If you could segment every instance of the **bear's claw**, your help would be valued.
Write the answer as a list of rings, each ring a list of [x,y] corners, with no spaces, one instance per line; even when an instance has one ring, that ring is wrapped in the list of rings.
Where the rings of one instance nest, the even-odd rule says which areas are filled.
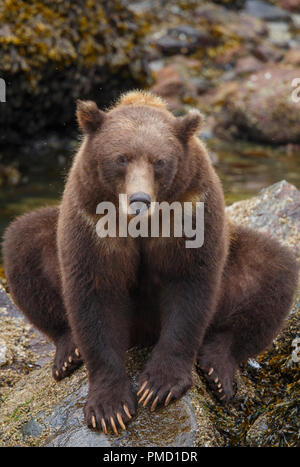
[[[222,384],[219,380],[219,376],[215,376],[216,372],[214,368],[212,366],[207,373],[208,376],[212,376],[212,379],[208,379],[208,381],[212,387],[212,389],[214,392],[216,397],[220,400],[222,400],[226,398],[226,396],[225,394],[221,394],[223,393],[223,389]]]
[[[130,413],[127,405],[125,403],[123,406],[124,411],[130,420],[131,418],[132,420],[132,417]]]
[[[55,380],[59,381],[64,378],[72,374],[76,369],[80,367],[83,363],[78,350],[74,345],[69,335],[65,335],[60,341],[56,343],[56,353],[52,373]]]
[[[177,396],[173,394],[172,390],[168,391],[166,396],[165,397],[161,395],[156,395],[156,391],[153,389],[149,387],[147,387],[148,381],[145,381],[142,385],[137,393],[137,395],[141,396],[139,400],[138,399],[138,404],[142,404],[145,408],[154,396],[154,399],[150,407],[150,411],[153,412],[156,408],[158,404],[163,405],[167,407],[171,400],[175,398],[175,399],[180,397],[186,390],[186,388],[183,389],[178,391],[183,393]]]
[[[100,394],[98,403],[96,402],[98,397],[93,400],[92,396],[87,403],[84,410],[85,414],[85,420],[89,428],[96,430],[101,430],[106,436],[110,431],[118,437],[121,430],[126,430],[126,425],[132,417],[135,411],[134,404],[134,398],[128,403],[117,404],[113,407],[109,398],[105,404],[105,396]],[[129,410],[129,403],[131,407]]]
[[[231,398],[231,394],[226,394],[226,392],[224,389],[222,384],[216,371],[213,367],[210,367],[207,371],[202,368],[198,366],[203,373],[206,379],[213,394],[218,400],[219,401],[225,402],[225,398],[227,402]]]
[[[105,435],[106,433],[107,435],[108,430],[107,432],[107,428],[104,418],[101,418],[101,423],[102,429]]]
[[[165,405],[166,407],[169,403],[172,397],[172,392],[171,390],[166,398],[164,406]]]
[[[158,395],[154,400],[150,408],[150,411],[153,412],[156,408],[159,398]]]
[[[114,434],[118,436],[119,434],[115,419],[112,415],[109,418],[110,425]],[[120,426],[123,430],[126,430],[126,427],[124,421],[120,412],[117,412],[116,417],[117,420]],[[107,425],[103,416],[100,420],[102,430],[105,435],[108,433]],[[91,424],[93,428],[93,429],[97,429],[97,423],[95,415],[91,415],[90,425]],[[125,413],[130,420],[132,417],[127,406],[124,403],[123,408]]]
[[[114,420],[114,419],[111,415],[110,420],[110,422],[113,430],[116,435],[118,436],[119,434],[116,427]]]
[[[126,430],[126,427],[124,423],[121,415],[119,411],[117,414],[117,419],[120,425],[123,430]]]
[[[154,389],[150,391],[150,388],[145,387],[145,384],[147,384],[147,380],[142,386],[138,392],[137,395],[139,395],[143,389],[145,389],[144,390],[138,402],[138,404],[142,403],[143,401],[143,407],[146,407],[151,399],[154,393]],[[150,408],[150,410],[152,413],[155,409],[157,405],[159,400],[159,396],[156,396]],[[168,405],[172,397],[172,391],[169,391],[168,395],[166,397],[164,404],[165,408]]]
[[[140,394],[144,389],[148,382],[149,381],[145,381],[142,385],[138,392],[137,391],[137,396],[141,395]]]

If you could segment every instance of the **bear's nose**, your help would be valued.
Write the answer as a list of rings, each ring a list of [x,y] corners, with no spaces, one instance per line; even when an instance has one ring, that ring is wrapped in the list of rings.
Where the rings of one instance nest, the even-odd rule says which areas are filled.
[[[144,192],[137,192],[133,194],[132,194],[129,199],[130,211],[131,209],[131,214],[136,215],[140,214],[148,210],[150,206],[151,202],[150,196],[146,193]]]

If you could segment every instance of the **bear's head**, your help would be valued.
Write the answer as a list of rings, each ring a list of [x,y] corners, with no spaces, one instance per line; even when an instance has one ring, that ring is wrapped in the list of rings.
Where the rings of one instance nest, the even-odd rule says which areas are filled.
[[[129,206],[124,206],[124,210],[129,208],[137,213],[148,208],[151,202],[157,202],[166,201],[171,202],[189,190],[192,176],[195,171],[195,163],[192,159],[190,145],[191,141],[202,123],[202,115],[197,111],[191,111],[184,117],[174,117],[166,108],[166,104],[159,98],[148,93],[137,91],[125,94],[114,107],[105,112],[101,111],[93,101],[77,101],[77,117],[81,131],[85,134],[84,145],[81,156],[85,160],[84,165],[87,170],[93,171],[95,183],[99,182],[110,201],[117,201],[119,194],[126,194]]]

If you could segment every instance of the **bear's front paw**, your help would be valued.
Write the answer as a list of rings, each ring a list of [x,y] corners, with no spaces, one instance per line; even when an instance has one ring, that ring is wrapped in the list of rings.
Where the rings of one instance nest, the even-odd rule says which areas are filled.
[[[176,366],[175,362],[171,367],[161,364],[154,365],[152,364],[146,367],[145,371],[140,375],[139,380],[140,388],[136,394],[139,398],[138,403],[143,405],[144,407],[151,403],[150,410],[154,411],[157,407],[162,405],[167,406],[171,400],[176,400],[183,396],[192,385],[192,378],[191,371],[184,369],[179,365],[177,366],[177,370],[173,370]]]
[[[89,428],[100,430],[107,434],[110,427],[117,436],[118,434],[118,428],[126,429],[126,425],[136,412],[136,401],[129,384],[123,381],[119,383],[117,388],[114,386],[108,387],[107,384],[103,388],[101,382],[90,385],[88,400],[84,408],[85,420]]]

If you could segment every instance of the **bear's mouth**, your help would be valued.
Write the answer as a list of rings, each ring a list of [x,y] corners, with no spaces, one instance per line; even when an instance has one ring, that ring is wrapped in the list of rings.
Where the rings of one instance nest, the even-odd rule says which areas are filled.
[[[150,196],[146,193],[142,192],[137,192],[130,196],[129,201],[129,213],[132,215],[136,216],[142,214],[144,214],[149,208],[151,204],[151,200]]]

